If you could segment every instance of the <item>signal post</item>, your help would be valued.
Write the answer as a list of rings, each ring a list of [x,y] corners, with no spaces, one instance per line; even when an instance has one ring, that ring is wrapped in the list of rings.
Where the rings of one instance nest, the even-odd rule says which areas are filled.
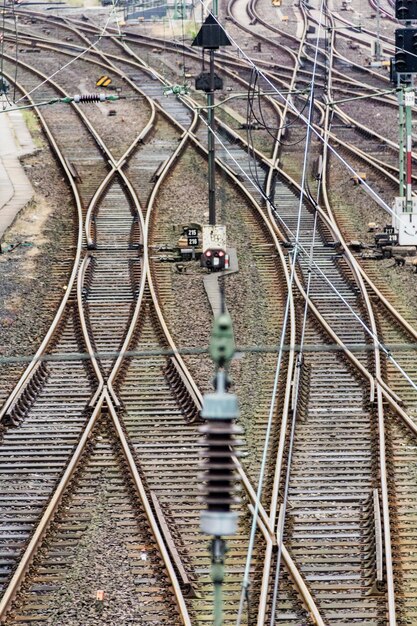
[[[395,197],[392,225],[400,246],[417,246],[417,198],[412,195],[412,109],[415,105],[415,93],[414,78],[417,73],[417,29],[410,24],[417,21],[417,0],[396,0],[396,18],[400,21],[405,22],[405,27],[395,30],[395,55],[392,65],[391,78],[398,90],[399,112],[399,196]]]

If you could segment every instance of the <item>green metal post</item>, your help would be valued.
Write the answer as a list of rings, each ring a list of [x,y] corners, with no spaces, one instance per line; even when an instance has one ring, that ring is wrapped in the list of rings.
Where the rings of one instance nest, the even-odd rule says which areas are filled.
[[[412,107],[410,102],[406,97],[413,95],[414,89],[411,87],[406,90],[407,92],[405,98],[405,126],[406,148],[406,164],[405,173],[406,181],[405,179],[406,196],[405,211],[411,213],[412,213]]]
[[[401,88],[398,94],[399,106],[399,196],[402,197],[405,195],[404,182],[404,88]]]
[[[218,15],[218,0],[213,0],[212,9],[213,14],[216,18]]]
[[[186,11],[185,0],[175,0],[173,19],[182,19],[186,18]]]
[[[214,584],[214,611],[213,615],[214,621],[214,626],[223,626],[223,601],[222,586],[222,582],[217,582],[217,580]],[[220,567],[217,565],[212,567]]]
[[[214,626],[223,626],[223,600],[222,587],[224,580],[224,563],[226,550],[227,550],[225,541],[220,537],[214,537],[211,544],[212,561],[211,566],[211,577],[214,584],[214,599],[213,622]]]

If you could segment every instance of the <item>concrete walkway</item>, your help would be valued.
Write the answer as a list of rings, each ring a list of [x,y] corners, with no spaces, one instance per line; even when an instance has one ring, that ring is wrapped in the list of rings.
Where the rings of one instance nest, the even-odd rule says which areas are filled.
[[[204,285],[214,317],[217,317],[221,312],[221,308],[220,291],[218,283],[219,277],[234,273],[239,271],[236,249],[232,248],[227,248],[227,252],[229,255],[229,269],[224,271],[210,273],[204,276]],[[227,313],[227,306],[226,311]]]
[[[32,199],[34,191],[30,182],[20,162],[19,157],[33,153],[36,149],[22,115],[20,111],[12,111],[8,113],[0,112],[0,240],[15,218],[20,210]]]

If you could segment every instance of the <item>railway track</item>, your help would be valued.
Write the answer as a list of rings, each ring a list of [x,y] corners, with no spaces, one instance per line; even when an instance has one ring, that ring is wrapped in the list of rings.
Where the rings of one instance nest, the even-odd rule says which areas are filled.
[[[330,614],[332,619],[337,619],[337,620],[345,618],[347,620],[346,623],[351,623],[351,620],[356,618],[359,619],[374,619],[375,623],[379,623],[379,620],[383,620],[383,623],[385,623],[385,614],[384,609],[381,615],[381,608],[378,608],[378,602],[372,607],[370,601],[365,608],[364,606],[355,616],[355,609],[352,609],[352,604],[354,601],[351,594],[348,599],[347,595],[343,600],[347,603],[341,605],[341,613],[336,612],[338,608],[334,601],[332,606],[330,606]],[[293,476],[292,472],[294,471],[297,477],[297,470],[301,471],[301,475],[306,481],[306,476],[305,461],[307,457],[310,460],[308,453],[306,458],[305,449],[301,446],[297,447],[297,437],[295,440],[295,449],[294,458],[298,461],[298,465],[296,461],[293,468],[291,474]],[[328,443],[325,439],[324,450],[321,454],[324,454],[324,458],[330,463],[329,467],[331,467],[331,461],[338,457],[332,457],[331,455],[326,457],[329,454]],[[349,575],[346,571],[346,566],[342,564],[342,571],[340,572],[341,576],[339,580],[339,591],[343,586],[340,581],[348,577]],[[343,555],[339,553],[338,558],[332,561],[332,565],[335,571],[337,570],[337,562],[339,562],[339,567],[343,560]],[[309,432],[309,426],[305,429],[311,438],[312,436],[311,432],[317,432],[317,428],[318,424],[316,423]],[[317,571],[320,571],[319,563],[317,563],[317,555],[315,555],[316,559],[312,569],[317,575]],[[351,322],[348,326],[345,322],[345,328],[349,329],[347,332],[349,333],[347,339],[353,340],[352,339],[351,329],[352,325]],[[327,591],[329,591],[330,585],[329,576],[326,581],[327,582],[321,587],[325,589],[327,584]],[[302,525],[301,524],[306,522],[306,518],[297,518],[298,524]],[[400,564],[398,560],[396,560],[396,575],[399,572]],[[282,220],[282,209],[283,203],[276,203],[280,208],[280,217]],[[326,313],[332,317],[334,313],[334,306]],[[311,534],[309,535],[305,534],[300,536],[307,541],[310,538]],[[345,468],[346,471],[342,472],[346,479],[350,476],[349,472]],[[351,580],[349,586],[350,589],[355,588],[355,584],[353,580]],[[327,599],[331,605],[331,600],[335,601],[334,600],[334,595],[332,596],[328,595]],[[334,525],[333,532],[339,528],[340,528],[342,532],[343,527],[342,525],[338,526]],[[365,457],[362,457],[362,468],[366,467]],[[316,380],[316,386],[312,386],[315,390],[317,386],[320,390],[320,384],[318,380]],[[331,325],[333,329],[338,328],[333,319]],[[370,445],[372,451],[372,435],[368,441],[368,446]],[[320,468],[317,472],[319,477],[320,477],[322,470],[322,466],[320,463]],[[324,534],[331,537],[332,533],[327,529]],[[364,546],[362,544],[359,552],[363,555],[363,550]],[[326,295],[325,300],[331,302],[331,298]],[[309,474],[308,478],[314,483],[314,479]],[[320,427],[325,427],[323,424],[323,420],[320,420]],[[347,528],[352,531],[352,526],[348,526],[343,530],[347,530]],[[304,532],[308,526],[307,524],[303,527],[301,526]],[[303,552],[303,561],[304,559],[305,549],[301,548]],[[311,220],[310,223],[310,230],[309,234],[311,238]],[[332,436],[333,434],[334,426],[332,423]],[[397,441],[398,443],[398,431],[396,431]],[[352,611],[352,613],[348,618],[349,611]],[[340,290],[343,294],[342,286],[340,286]],[[325,309],[327,305],[325,305],[320,308]],[[323,563],[323,568],[325,568],[327,564]],[[318,397],[322,400],[322,394]],[[305,219],[303,219],[302,223],[305,224]],[[298,426],[297,433],[300,429],[300,426]],[[294,215],[293,217],[293,228],[294,226]],[[319,456],[321,462],[324,460]],[[359,599],[359,606],[361,605],[361,601]],[[320,258],[319,264],[323,261]],[[401,461],[404,463],[404,456]],[[372,465],[372,460],[370,463],[370,468]],[[307,238],[307,243],[311,243],[310,242]],[[297,452],[299,455],[298,460],[297,457]],[[341,461],[339,456],[339,465]],[[292,505],[294,501],[290,500]],[[323,608],[322,607],[321,602],[319,607]],[[372,615],[366,613],[369,611]],[[334,284],[334,276],[332,281]],[[320,448],[318,453],[320,456]],[[335,315],[337,316],[341,314],[340,313]],[[405,465],[402,465],[403,470]],[[316,290],[320,292],[319,288]],[[368,567],[368,574],[370,571]],[[337,389],[343,388],[342,386]],[[312,298],[314,303],[314,296],[313,298]],[[368,437],[369,435],[369,429],[368,431]],[[370,458],[368,457],[368,463]],[[356,487],[356,493],[358,490]],[[308,512],[307,514],[307,518],[308,520]],[[292,526],[290,530],[293,530]],[[289,217],[287,217],[288,222]],[[314,545],[312,541],[310,542]],[[315,399],[318,401],[318,398]],[[317,490],[314,492],[317,493]],[[360,567],[357,569],[360,570]],[[324,424],[326,423],[324,420]],[[315,450],[317,451],[317,447]],[[297,486],[299,485],[295,483]],[[346,521],[346,519],[342,521]],[[314,451],[314,444],[313,449]],[[362,583],[363,586],[363,580]]]
[[[104,385],[117,371],[110,360],[93,358],[94,374],[87,394],[81,383],[80,373],[74,363],[66,364],[68,372],[64,372],[66,383],[61,384],[55,379],[45,391],[46,400],[43,407],[37,385],[42,388],[45,377],[43,364],[33,366],[23,384],[27,387],[26,396],[19,388],[17,405],[6,406],[7,417],[16,425],[22,419],[36,447],[31,454],[40,458],[38,464],[24,456],[24,428],[19,429],[21,464],[26,466],[21,479],[28,481],[35,471],[39,471],[39,486],[33,501],[26,505],[29,511],[15,534],[21,540],[16,543],[12,561],[18,562],[24,546],[26,551],[10,582],[10,564],[5,571],[5,589],[1,611],[4,616],[51,521],[53,511],[58,507],[67,489],[96,420],[101,419],[104,405],[111,414],[122,447],[149,522],[155,540],[169,574],[179,609],[176,619],[182,623],[190,623],[179,584],[153,512],[139,478],[137,466],[132,460],[130,449],[112,403],[120,404],[110,388],[110,397]],[[144,278],[139,255],[140,244],[139,221],[143,225],[138,202],[124,174],[85,117],[83,122],[114,166],[109,174],[106,170],[103,183],[96,180],[86,217],[94,223],[93,234],[87,229],[86,243],[96,252],[86,254],[79,270],[75,291],[75,301],[72,306],[77,331],[73,334],[83,344],[58,343],[55,331],[52,349],[73,352],[97,349],[114,351],[123,343],[133,314],[134,302],[143,295]],[[45,433],[45,442],[39,434],[39,442],[33,435],[33,430],[40,431],[35,419],[40,414],[41,423],[53,422],[57,433]],[[23,612],[14,617],[19,621],[31,621],[32,605],[21,598]],[[57,401],[53,395],[53,388],[67,411],[60,409],[67,419],[56,420],[53,411]],[[47,501],[57,478],[65,469],[63,480],[54,491],[55,505]],[[44,515],[30,543],[26,543],[43,508]],[[168,606],[167,619],[172,618],[174,597],[166,602]],[[54,447],[58,443],[59,453],[54,463],[51,458]],[[14,456],[16,474],[19,474],[18,454]],[[68,455],[78,441],[74,456],[70,461]],[[65,318],[59,314],[56,325],[62,325]],[[38,607],[39,615],[45,614],[45,605]],[[47,484],[41,476],[46,473],[51,476]],[[68,314],[69,304],[64,302],[63,310]],[[127,191],[122,190],[119,180],[126,185]],[[55,368],[63,374],[61,363]],[[21,412],[19,403],[24,405],[25,412]],[[147,602],[145,596],[141,604],[146,607]],[[80,244],[83,231],[80,224]],[[68,421],[72,427],[67,434]],[[86,416],[91,418],[85,426]],[[71,326],[66,333],[71,336]],[[100,168],[94,174],[100,176]],[[77,394],[81,400],[76,403]],[[49,470],[45,468],[46,458]]]
[[[103,347],[113,346],[114,330],[109,336],[107,328],[98,326],[97,333],[97,320],[92,312],[100,304],[104,304],[105,316],[109,315],[108,301],[100,302],[104,292],[102,278],[97,270],[100,263],[106,264],[106,259],[112,258],[107,249],[112,244],[118,245],[120,250],[120,240],[125,246],[129,234],[129,241],[137,241],[131,237],[131,217],[128,217],[127,205],[122,218],[118,219],[116,214],[115,228],[111,228],[106,217],[106,201],[102,202],[98,208],[97,196],[106,197],[103,190],[100,194],[94,193],[90,200],[88,209],[86,213],[86,233],[85,242],[90,248],[97,249],[85,255],[78,277],[77,294],[78,313],[81,320],[83,331],[83,339],[90,354],[98,342],[97,337],[99,337]],[[94,376],[96,388],[91,409],[95,407],[93,414],[89,421],[90,428],[93,428],[92,422],[93,418],[98,421],[104,404],[111,415],[116,427],[116,415],[112,408],[118,399],[114,389],[118,388],[118,393],[122,387],[127,395],[126,406],[131,415],[127,414],[125,424],[129,439],[129,443],[124,446],[132,446],[141,450],[140,460],[136,461],[136,467],[142,465],[142,458],[144,465],[151,462],[147,455],[147,444],[142,440],[145,426],[153,440],[157,441],[153,420],[140,422],[142,427],[138,433],[138,420],[144,414],[149,415],[156,411],[160,412],[161,397],[155,397],[155,380],[158,385],[162,383],[156,376],[155,367],[152,363],[148,364],[150,371],[149,377],[142,377],[146,387],[142,390],[143,396],[135,390],[135,394],[131,394],[132,381],[136,379],[138,370],[133,367],[133,378],[128,368],[123,368],[123,384],[118,382],[117,374],[120,363],[120,359],[116,361],[111,371],[111,365],[96,357],[91,360],[94,366]],[[160,312],[155,311],[155,293],[151,291],[150,295],[146,290],[142,281],[141,286],[142,291],[139,296],[141,308],[137,303],[132,318],[132,323],[124,341],[124,348],[136,343],[135,329],[140,329],[143,323],[142,333],[140,335],[141,340],[147,348],[155,343],[161,345],[161,329],[158,325],[158,320],[161,325],[163,320]],[[191,430],[195,434],[196,427],[186,428],[182,419],[178,417],[182,413],[171,399],[171,407],[167,412],[167,422],[165,430],[165,436],[168,432],[175,434],[175,442],[182,436],[185,444],[190,435]],[[180,385],[184,386],[184,371],[178,363],[174,366],[174,375],[168,374],[173,379],[174,389],[180,387],[180,396],[185,397]],[[8,586],[3,599],[3,612],[7,609],[11,599],[15,593],[15,588],[20,584],[21,578],[17,579],[15,574],[12,584]],[[16,619],[25,619],[26,611],[32,611],[30,596],[26,606],[23,594],[19,607],[22,612]],[[181,604],[181,594],[177,588],[177,603],[180,607],[183,622],[187,624],[187,613]],[[188,465],[182,470],[184,474],[178,473],[178,468],[176,462],[176,476],[183,476],[182,480],[189,479],[190,470]],[[166,386],[162,401],[168,405],[168,398],[172,396],[172,389]],[[236,592],[239,576],[231,582],[232,597],[236,597]],[[291,605],[294,605],[293,583],[286,582],[291,596]],[[64,494],[71,476],[66,477],[66,482],[62,483],[62,493],[60,497]],[[176,445],[166,451],[168,455],[174,456],[177,446]],[[193,403],[198,406],[199,398],[198,393],[194,392]],[[204,610],[200,608],[202,617],[212,609],[208,605]],[[27,563],[21,566],[24,572],[32,557],[31,555],[26,557]],[[145,310],[150,317],[140,318],[140,310]],[[195,455],[195,446],[193,442],[193,452],[187,454],[187,460]],[[146,249],[146,237],[147,229],[143,229],[145,251]],[[107,186],[112,177],[107,173],[104,178],[107,182]],[[127,302],[123,302],[124,309],[129,308],[130,297]],[[243,543],[237,552],[244,555]],[[286,557],[287,561],[294,570],[290,557]],[[83,440],[88,435],[88,430],[83,431]],[[299,600],[296,604],[298,613],[301,609]],[[168,481],[173,480],[174,472],[168,476]],[[97,280],[98,288],[94,290],[94,280]],[[127,282],[122,282],[124,294]],[[158,93],[162,93],[163,85],[160,85]],[[191,117],[188,112],[185,118],[190,121]],[[298,581],[298,588],[302,588],[302,581]],[[175,575],[170,573],[171,581],[175,579]],[[196,511],[193,515],[194,525],[196,520]],[[122,442],[121,432],[119,428],[118,435]],[[166,360],[162,359],[156,369],[160,370],[160,363]],[[163,474],[166,478],[166,468],[159,468],[164,470]],[[90,260],[92,256],[96,256],[98,260]],[[184,522],[184,517],[182,513],[179,518]],[[151,288],[152,282],[148,275],[148,280]],[[118,167],[118,176],[123,175]],[[166,328],[162,336],[167,336]],[[121,198],[120,191],[117,191],[119,199]],[[93,208],[96,213],[93,221]],[[152,527],[155,534],[155,522]],[[107,378],[107,385],[102,379]],[[124,453],[128,462],[128,454]],[[308,591],[304,594],[308,599]],[[161,507],[167,508],[167,503]],[[190,590],[189,580],[187,590]],[[189,537],[194,536],[195,530]],[[37,544],[32,546],[34,551]],[[171,158],[175,159],[175,152]],[[270,544],[272,540],[267,536]],[[46,609],[40,607],[41,612]],[[104,277],[107,272],[104,268]],[[144,370],[139,369],[142,375]],[[114,164],[112,169],[117,169]],[[166,495],[166,486],[165,491],[162,495]],[[178,569],[178,561],[175,565]],[[183,578],[181,584],[185,584]],[[93,273],[91,278],[89,272]],[[157,314],[158,319],[154,321]],[[178,502],[173,503],[178,506]],[[177,556],[181,564],[181,559]],[[207,580],[203,583],[207,585]],[[157,485],[155,482],[155,491]]]
[[[368,405],[369,391],[347,363],[332,352],[305,356],[303,382],[289,488],[289,507],[284,536],[299,569],[305,577],[326,623],[351,624],[353,619],[359,623],[386,624],[387,603],[381,566],[382,540],[377,531],[383,515],[377,512],[385,487],[379,483],[381,451],[375,448],[374,441],[381,437],[380,409]],[[152,477],[151,491],[162,501],[168,501],[169,488],[161,485],[161,475],[175,483],[175,476],[185,483],[195,471],[195,450],[186,457],[194,461],[189,464],[178,462],[178,446],[168,451],[176,461],[165,475],[165,468],[155,467],[155,450],[161,450],[166,439],[183,442],[185,448],[192,439],[193,425],[185,429],[179,414],[185,410],[170,399],[170,386],[163,386],[165,377],[156,378],[155,373],[162,370],[164,359],[154,359],[144,377],[143,365],[132,361],[118,383],[117,374],[111,376],[112,362],[99,362],[100,374],[116,381],[112,397],[105,396],[110,408],[118,396],[125,397],[123,422],[141,468],[145,466]],[[354,310],[363,315],[363,305],[358,287],[352,285],[352,271],[329,246],[334,239],[331,227],[322,215],[314,246],[315,273],[310,284],[310,312],[306,332],[306,346],[323,340],[323,326],[319,329],[316,322],[321,316],[347,348],[353,344],[368,342],[362,326],[352,320],[346,309],[317,272],[328,277]],[[122,303],[126,325],[130,318],[142,331],[139,342],[133,344],[126,338],[124,344],[143,348],[158,345],[162,315],[154,314],[155,297],[145,290],[141,297],[147,314],[135,318],[130,297]],[[281,437],[275,443],[277,455],[275,475],[265,507],[272,507],[273,528],[277,520],[277,504],[281,501],[286,463],[283,453],[283,443],[288,442],[287,415],[290,394],[288,384],[282,388],[284,400],[278,412],[281,416]],[[280,207],[280,230],[290,238],[289,231],[294,231],[299,207],[297,182],[280,175],[273,182],[274,204]],[[94,261],[90,261],[86,274],[89,283],[88,271],[96,278],[97,291],[91,288],[84,294],[84,308],[90,320],[91,331],[86,334],[94,348],[94,332],[100,319],[96,316],[107,273],[93,273]],[[225,148],[219,151],[219,162],[235,170],[248,174],[247,157],[243,146],[235,145],[236,137],[228,130],[222,137]],[[280,599],[277,623],[296,623],[300,619],[306,619],[293,595],[291,583],[285,580],[285,597]],[[393,568],[401,585],[408,584],[407,599],[399,609],[405,616],[415,611],[411,595],[413,577],[412,568],[402,575],[402,561],[396,557]],[[388,447],[396,445],[398,454],[412,438],[397,417],[391,417]],[[301,206],[302,218],[301,243],[308,250],[314,230],[314,207],[305,201]],[[161,395],[159,400],[169,407],[160,433],[146,416],[155,405],[149,399],[155,392],[155,384]],[[400,501],[395,523],[400,532],[399,549],[406,550],[413,536],[406,522],[406,504]],[[412,452],[402,455],[390,485],[399,491],[406,490],[407,480],[403,481],[404,472],[411,471]],[[273,590],[275,557],[270,554],[264,566],[263,584],[258,574],[255,590],[262,598],[262,589]],[[91,253],[100,259],[100,239],[113,236],[105,217],[100,217],[101,206],[94,223],[96,252]],[[302,256],[297,268],[300,293],[306,288],[309,270],[308,259]],[[360,365],[372,378],[378,374],[367,350],[356,356]],[[176,514],[184,504],[178,499],[173,505],[165,503],[169,517],[173,514],[175,528],[184,523],[184,515]],[[162,86],[154,83],[147,86],[143,73],[137,72],[148,98],[160,98]],[[123,238],[136,243],[139,239],[131,238],[131,216],[119,221]],[[269,598],[260,608],[256,617],[259,624],[272,611]],[[97,333],[104,347],[116,345],[115,332],[108,335]],[[245,194],[253,196],[254,205],[262,205],[262,196],[247,183]],[[332,376],[332,388],[346,392],[345,398],[335,397],[329,389],[329,376]],[[138,396],[133,384],[140,376],[144,383],[143,395]],[[179,533],[185,543],[193,541],[195,531]],[[270,258],[260,271],[267,274],[276,261]],[[292,263],[287,255],[282,271],[288,275]],[[164,272],[157,271],[150,284],[159,283]],[[190,114],[175,101],[175,105],[190,122]],[[345,500],[334,495],[342,487],[346,495]],[[207,590],[207,564],[201,584]],[[209,608],[196,604],[202,615],[208,614]],[[123,282],[120,287],[137,285],[137,271],[133,283]],[[321,435],[318,448],[315,439],[319,428]],[[235,544],[237,554],[243,550],[243,544]],[[260,425],[264,426],[265,410],[260,415]],[[229,599],[236,603],[236,587]],[[194,509],[185,519],[196,518]],[[262,164],[268,177],[266,158]],[[378,586],[384,592],[373,595]],[[286,369],[287,381],[293,380]],[[306,503],[306,493],[313,494]],[[397,495],[390,495],[392,505]],[[344,450],[349,439],[349,451]],[[326,553],[322,549],[324,540]]]

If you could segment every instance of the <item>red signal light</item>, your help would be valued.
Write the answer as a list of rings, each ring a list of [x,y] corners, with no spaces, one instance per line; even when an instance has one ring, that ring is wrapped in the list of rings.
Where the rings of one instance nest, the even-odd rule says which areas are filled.
[[[220,250],[218,253],[219,258],[220,257],[223,257],[225,255],[224,251]]]
[[[207,250],[205,253],[206,258],[207,257],[211,257],[212,255],[212,254],[211,250]]]

